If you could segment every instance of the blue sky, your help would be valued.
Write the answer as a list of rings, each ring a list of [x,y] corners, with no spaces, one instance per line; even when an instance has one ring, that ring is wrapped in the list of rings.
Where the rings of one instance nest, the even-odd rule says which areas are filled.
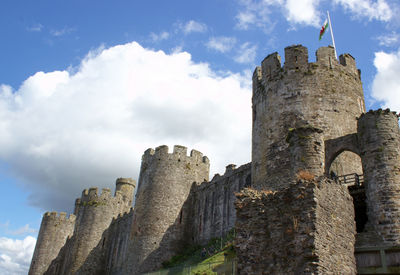
[[[400,3],[395,0],[289,0],[119,1],[19,1],[3,0],[0,5],[0,182],[2,190],[0,204],[0,274],[26,274],[43,212],[52,210],[71,212],[74,200],[84,189],[92,186],[113,187],[116,177],[137,177],[142,152],[151,146],[179,144],[202,151],[211,160],[211,173],[223,173],[225,164],[234,163],[240,165],[250,161],[251,127],[251,76],[254,69],[268,54],[277,51],[283,59],[285,46],[301,44],[309,48],[309,61],[315,61],[316,48],[331,44],[329,32],[318,42],[319,30],[326,17],[326,10],[330,11],[338,54],[349,53],[356,58],[357,66],[361,69],[367,109],[385,107],[400,111],[400,82],[398,75],[400,68]]]

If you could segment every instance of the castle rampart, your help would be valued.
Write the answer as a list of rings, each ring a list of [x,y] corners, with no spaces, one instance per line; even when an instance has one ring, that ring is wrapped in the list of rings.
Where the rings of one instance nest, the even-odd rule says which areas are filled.
[[[193,182],[199,182],[208,181],[209,173],[209,159],[193,149],[188,157],[186,147],[175,145],[172,154],[168,153],[168,146],[158,146],[155,150],[151,149],[146,150],[142,158],[142,162],[139,179],[139,183],[135,207],[135,222],[133,223],[131,244],[129,250],[129,256],[131,260],[128,264],[127,270],[124,271],[125,274],[136,274],[158,268],[163,261],[167,260],[182,248],[184,241],[184,223],[181,217],[186,214],[181,212],[183,206],[188,197]]]
[[[68,237],[72,236],[75,223],[75,215],[71,215],[67,217],[66,213],[62,212],[58,214],[55,212],[46,212],[43,217],[38,237],[29,272],[29,275],[42,275],[47,270],[51,263],[57,256],[60,250],[64,245]]]
[[[225,174],[221,176],[216,174],[210,182],[204,182],[200,184],[195,184],[192,188],[188,208],[192,210],[187,212],[187,229],[188,233],[186,238],[197,244],[204,244],[210,239],[226,235],[235,225],[236,216],[234,204],[235,200],[235,193],[240,191],[245,187],[249,187],[251,183],[251,163],[236,168],[232,163],[226,167]]]
[[[256,70],[253,77],[253,101],[252,178],[252,184],[255,188],[276,190],[286,185],[286,181],[281,183],[282,175],[290,174],[290,162],[288,146],[285,140],[289,128],[297,128],[307,124],[322,130],[324,134],[324,139],[330,139],[357,132],[357,119],[364,111],[364,101],[361,81],[353,58],[347,54],[341,57],[342,63],[338,62],[334,56],[333,48],[320,48],[317,52],[317,62],[308,63],[308,49],[300,45],[285,48],[285,62],[282,68],[279,55],[275,53],[268,56]],[[344,171],[335,171],[339,174],[349,173],[354,170],[361,171],[361,165],[359,160],[350,158],[346,160],[346,165],[342,165]],[[336,161],[341,162],[340,158]]]

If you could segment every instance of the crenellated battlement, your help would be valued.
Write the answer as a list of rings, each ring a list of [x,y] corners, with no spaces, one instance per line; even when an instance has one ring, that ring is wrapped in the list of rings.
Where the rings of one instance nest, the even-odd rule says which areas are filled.
[[[169,153],[169,147],[166,145],[162,145],[155,148],[155,150],[151,148],[147,149],[144,153],[142,159],[142,163],[147,163],[151,162],[155,160],[161,161],[162,160],[166,160],[171,161],[171,160],[180,162],[183,161],[189,162],[195,164],[205,164],[209,165],[209,160],[207,156],[203,156],[203,154],[195,149],[191,150],[190,155],[187,155],[187,147],[179,145],[174,145],[172,153]]]
[[[397,120],[400,116],[400,112],[398,115],[396,111],[392,111],[388,108],[384,110],[382,109],[374,110],[370,110],[366,113],[361,114],[361,115],[358,119],[358,120],[363,118],[363,117],[372,115],[376,116],[385,115],[391,114],[397,117]]]
[[[269,81],[273,79],[281,80],[288,74],[299,73],[303,76],[312,75],[316,73],[319,67],[329,68],[330,70],[336,69],[352,75],[355,77],[360,78],[360,71],[357,69],[355,59],[349,54],[342,54],[339,58],[339,60],[336,59],[334,49],[332,46],[324,47],[319,48],[316,52],[316,62],[309,62],[308,57],[308,49],[301,45],[294,45],[285,48],[285,61],[282,67],[281,58],[277,52],[268,55],[261,63],[261,67],[257,67],[253,74],[253,85],[261,81]]]
[[[124,189],[123,186],[130,186],[129,190],[130,189],[135,190],[135,181],[131,179],[119,179],[120,181],[117,180],[117,185],[114,196],[112,194],[110,188],[102,188],[100,193],[98,187],[92,187],[88,189],[83,189],[81,198],[77,198],[75,202],[75,209],[74,213],[79,211],[80,206],[84,205],[85,206],[91,204],[88,202],[101,201],[105,204],[108,200],[112,204],[116,199],[119,199],[124,196],[129,195],[133,196],[133,193],[130,191],[125,191],[125,187]]]
[[[85,203],[99,199],[103,200],[107,200],[111,198],[112,198],[111,191],[109,188],[103,188],[101,193],[99,195],[98,188],[96,187],[91,187],[91,188],[83,190],[82,195],[80,201],[81,204],[85,204]]]
[[[68,217],[66,212],[59,212],[61,213],[55,212],[46,212],[43,216],[43,221],[50,222],[50,221],[61,222],[75,222],[76,217],[74,214],[70,214]]]
[[[251,163],[247,163],[238,167],[237,168],[235,164],[230,164],[226,166],[225,173],[222,175],[216,173],[211,180],[212,181],[204,181],[200,183],[195,183],[195,187],[194,192],[201,191],[208,188],[212,188],[215,185],[223,184],[226,180],[227,179],[231,177],[235,177],[236,175],[246,171],[249,171],[251,167]]]

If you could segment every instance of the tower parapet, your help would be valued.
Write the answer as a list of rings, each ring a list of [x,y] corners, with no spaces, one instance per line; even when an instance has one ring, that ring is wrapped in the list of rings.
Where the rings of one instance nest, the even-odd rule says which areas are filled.
[[[189,195],[191,187],[193,182],[199,182],[208,181],[209,173],[209,160],[200,152],[193,149],[188,157],[186,147],[175,145],[172,153],[168,153],[168,147],[164,145],[156,148],[155,150],[151,149],[146,150],[143,155],[135,206],[135,221],[133,224],[129,254],[130,260],[123,274],[139,274],[159,267],[161,263],[173,256],[176,252],[182,248],[183,243],[184,225],[181,218],[185,213],[181,212],[183,206]]]
[[[57,256],[60,250],[64,245],[68,237],[72,236],[76,217],[72,213],[68,218],[65,212],[56,213],[58,212],[46,212],[43,216],[37,241],[31,263],[29,273],[29,275],[42,275],[47,270],[51,263]]]
[[[349,54],[342,55],[340,64],[335,57],[333,48],[325,47],[318,49],[316,62],[308,63],[308,49],[300,45],[296,45],[285,48],[285,62],[283,68],[278,53],[269,54],[263,61],[261,67],[257,67],[253,77],[253,100],[252,161],[252,186],[258,189],[266,189],[277,190],[287,185],[287,181],[280,184],[281,179],[291,173],[290,153],[285,139],[290,128],[297,128],[307,124],[322,130],[324,134],[323,139],[334,138],[357,132],[357,118],[364,112],[365,108],[361,80],[353,59]],[[354,166],[362,169],[359,160],[350,158],[350,161],[359,162]],[[355,171],[334,171],[338,174],[350,173]],[[347,164],[338,167],[348,167]],[[342,161],[339,155],[338,162]]]
[[[76,225],[74,231],[74,238],[72,243],[66,253],[65,265],[66,269],[64,274],[74,274],[79,271],[85,270],[86,274],[97,274],[101,268],[105,268],[102,264],[104,255],[100,249],[93,250],[101,243],[105,244],[107,240],[105,240],[106,236],[103,234],[109,227],[113,219],[118,217],[118,215],[130,211],[132,201],[132,197],[129,198],[129,194],[133,195],[135,183],[132,179],[125,179],[121,178],[116,180],[116,191],[113,197],[109,188],[104,188],[100,194],[97,187],[83,190],[81,198],[76,201],[75,211],[77,214]],[[96,253],[99,255],[92,255]]]

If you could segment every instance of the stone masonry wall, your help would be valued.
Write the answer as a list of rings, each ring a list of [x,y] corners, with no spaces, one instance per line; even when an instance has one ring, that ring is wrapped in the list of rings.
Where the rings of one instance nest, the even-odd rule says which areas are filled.
[[[387,110],[370,111],[359,118],[358,125],[358,134],[361,151],[361,156],[363,165],[368,218],[366,229],[375,231],[388,244],[400,246],[400,139],[400,131],[398,123],[398,117],[395,112],[391,112],[388,108]]]
[[[297,128],[307,124],[320,129],[324,132],[324,139],[329,139],[357,132],[357,118],[365,111],[363,92],[359,73],[356,67],[354,59],[349,55],[342,55],[339,63],[334,56],[334,51],[332,47],[326,47],[318,49],[316,62],[308,63],[308,49],[300,45],[285,48],[285,62],[282,68],[279,55],[275,53],[268,56],[263,60],[262,65],[255,70],[253,78],[253,100],[252,165],[252,186],[257,189],[276,190],[289,184],[282,175],[289,175],[291,170],[290,153],[285,139],[289,128]],[[359,171],[356,166],[361,166],[358,158],[346,159],[347,165],[335,165],[335,167],[349,167],[348,163],[353,161],[357,163],[353,168]],[[336,171],[337,174],[341,174],[345,171]]]
[[[113,220],[108,231],[108,235],[106,243],[105,260],[106,258],[105,267],[105,274],[123,275],[122,268],[124,263],[129,260],[127,257],[127,255],[129,244],[130,229],[131,229],[134,218],[134,212],[132,208],[131,211],[123,215],[119,215],[116,219]]]
[[[191,211],[186,211],[187,215],[187,233],[186,238],[197,244],[206,244],[210,239],[224,236],[234,227],[236,219],[236,212],[234,204],[236,199],[235,194],[245,187],[249,187],[251,183],[251,163],[235,168],[235,165],[228,165],[223,176],[216,174],[210,182],[205,182],[201,184],[195,184],[191,191],[191,197],[189,201],[189,207],[185,207]]]
[[[57,275],[62,274],[98,274],[104,271],[104,249],[107,235],[105,234],[111,223],[113,218],[116,218],[120,214],[130,211],[131,205],[135,184],[134,180],[130,179],[117,179],[117,188],[113,197],[109,188],[103,189],[100,195],[97,188],[84,189],[82,196],[77,205],[78,206],[76,224],[74,230],[73,236],[63,252],[65,254],[62,260],[54,262],[60,267],[56,268],[51,268],[51,270],[58,270]],[[121,187],[126,184],[126,188]]]
[[[135,206],[135,218],[131,232],[131,241],[128,254],[129,260],[123,270],[124,274],[139,274],[156,269],[161,266],[162,262],[171,258],[176,253],[181,250],[185,242],[183,237],[185,233],[184,227],[182,208],[189,195],[193,182],[199,182],[208,181],[209,173],[209,159],[193,149],[188,157],[186,147],[176,145],[170,155],[167,146],[161,146],[154,149],[149,149],[143,154],[136,201]]]
[[[245,189],[237,195],[236,249],[238,260],[238,274],[356,274],[354,253],[355,231],[354,213],[352,199],[345,187],[324,178],[319,180],[301,180],[279,191],[258,191],[251,189]]]
[[[61,212],[58,216],[56,212],[46,212],[43,217],[38,237],[29,272],[29,275],[42,275],[49,267],[51,263],[57,256],[60,250],[65,244],[68,237],[72,236],[75,223],[75,215],[66,216],[66,213]]]

